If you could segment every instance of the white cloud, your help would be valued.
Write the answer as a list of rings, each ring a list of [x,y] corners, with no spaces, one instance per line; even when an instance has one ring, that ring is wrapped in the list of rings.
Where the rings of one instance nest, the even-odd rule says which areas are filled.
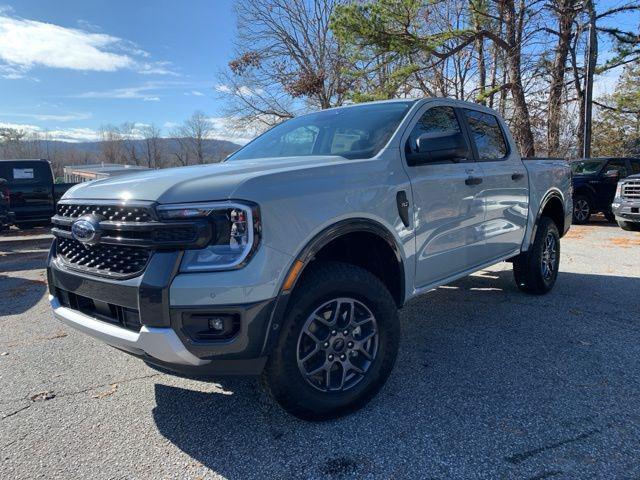
[[[25,123],[20,123],[0,122],[0,128],[11,128],[24,131],[31,134],[37,134],[44,138],[45,134],[48,139],[76,143],[80,142],[99,141],[101,138],[100,131],[95,129],[78,127],[46,129],[36,125]],[[258,134],[258,130],[246,129],[239,129],[234,126],[235,120],[231,117],[209,117],[209,121],[212,127],[212,131],[209,136],[209,138],[229,141],[240,144],[244,144],[248,142]],[[137,122],[131,126],[129,133],[133,138],[143,138],[143,129],[147,124]],[[169,136],[171,131],[180,126],[179,123],[168,121],[162,126]]]
[[[623,71],[623,67],[618,67],[608,71],[604,74],[595,76],[593,87],[593,96],[595,100],[600,96],[612,94],[615,90],[620,76]]]
[[[165,75],[178,76],[178,73],[172,71],[169,67],[172,65],[171,62],[165,61],[160,61],[156,62],[145,63],[141,64],[138,69],[138,73],[146,75]]]
[[[90,91],[74,95],[75,98],[92,98],[115,99],[140,99],[148,101],[157,101],[160,99],[157,92],[170,87],[174,84],[162,82],[146,82],[144,84],[132,87],[128,87],[99,91]]]
[[[191,91],[191,95],[196,96],[205,96],[204,93],[201,92],[196,90],[192,90],[194,91]]]
[[[214,87],[216,91],[226,94],[238,93],[246,97],[263,94],[265,92],[261,89],[254,90],[248,87],[244,86],[237,87],[233,87],[223,84],[219,84]]]
[[[256,130],[250,128],[246,129],[240,129],[234,126],[236,122],[232,117],[209,117],[209,121],[212,127],[213,128],[209,138],[229,141],[243,145],[247,143],[255,137],[259,132]]]
[[[44,129],[36,125],[16,123],[0,122],[0,128],[11,128],[24,131],[30,134],[36,134],[42,136],[46,136],[49,140],[70,142],[74,143],[90,141],[96,141],[100,139],[100,132],[89,128],[46,129]]]
[[[96,141],[100,140],[100,132],[89,128],[70,128],[68,129],[50,130],[47,132],[51,139],[54,140],[75,143],[81,142]]]
[[[150,55],[129,41],[103,33],[95,33],[80,29],[65,27],[49,23],[10,16],[10,11],[0,8],[0,63],[0,77],[11,79],[22,78],[28,70],[36,66],[84,71],[112,72],[123,69],[133,69],[141,73],[162,75],[173,74],[168,68],[169,62],[154,62],[142,61]]]
[[[7,117],[13,117],[30,118],[41,121],[58,121],[62,122],[82,120],[86,120],[92,117],[92,114],[87,112],[53,114],[31,113],[18,113],[2,112],[0,115]]]

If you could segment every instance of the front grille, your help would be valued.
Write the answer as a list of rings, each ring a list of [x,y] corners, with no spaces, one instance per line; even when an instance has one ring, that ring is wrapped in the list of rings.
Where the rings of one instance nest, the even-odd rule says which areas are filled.
[[[62,306],[78,311],[96,319],[123,327],[129,330],[138,332],[142,327],[138,310],[133,309],[89,298],[56,287],[56,295]]]
[[[211,224],[204,220],[176,221],[159,221],[152,202],[139,201],[126,203],[94,203],[90,201],[76,201],[64,200],[57,205],[57,213],[52,219],[53,227],[52,232],[57,238],[57,254],[64,265],[87,273],[114,278],[129,278],[142,274],[153,252],[159,250],[167,250],[201,248],[208,244],[212,234]],[[94,225],[97,232],[95,246],[77,241],[72,232],[73,223],[83,216]]]
[[[624,184],[622,190],[622,197],[626,198],[635,199],[640,199],[640,180],[632,180],[634,181],[629,181]]]
[[[70,267],[96,274],[114,277],[133,276],[140,274],[146,266],[151,254],[149,250],[142,248],[108,244],[86,245],[74,239],[64,238],[58,238],[56,242],[56,250],[59,258]]]
[[[149,209],[143,206],[106,205],[90,204],[82,204],[60,203],[57,208],[57,213],[60,217],[74,219],[84,215],[92,214],[101,216],[110,221],[123,222],[145,222],[152,221],[153,217]]]

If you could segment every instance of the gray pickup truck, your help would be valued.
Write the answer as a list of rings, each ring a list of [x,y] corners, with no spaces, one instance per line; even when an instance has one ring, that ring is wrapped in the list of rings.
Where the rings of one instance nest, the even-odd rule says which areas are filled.
[[[400,343],[399,309],[412,297],[501,261],[513,262],[516,285],[525,293],[547,293],[557,280],[561,238],[571,226],[571,170],[563,160],[522,160],[505,123],[495,112],[480,105],[444,99],[378,101],[327,110],[295,118],[272,128],[221,163],[140,173],[78,185],[66,193],[53,218],[55,238],[48,261],[48,279],[51,307],[62,322],[144,360],[153,367],[179,374],[203,376],[226,374],[261,375],[267,391],[290,413],[304,419],[327,419],[361,407],[383,386],[393,367]]]
[[[640,231],[640,174],[632,175],[618,182],[614,200],[611,206],[616,221],[621,228],[628,231]]]

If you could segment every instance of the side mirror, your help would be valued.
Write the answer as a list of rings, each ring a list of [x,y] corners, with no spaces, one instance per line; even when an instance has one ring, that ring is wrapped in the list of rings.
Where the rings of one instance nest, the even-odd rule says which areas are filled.
[[[2,178],[0,178],[0,186],[3,186],[7,184],[8,183],[6,179]]]
[[[446,161],[452,161],[456,162],[469,157],[470,153],[465,139],[461,133],[457,132],[453,133],[447,132],[437,132],[435,133],[426,133],[419,136],[416,141],[416,151],[407,156],[409,165],[418,165],[428,163]]]
[[[610,169],[612,170],[608,170],[604,173],[604,177],[607,178],[616,179],[616,180],[620,177],[620,173],[618,169]]]

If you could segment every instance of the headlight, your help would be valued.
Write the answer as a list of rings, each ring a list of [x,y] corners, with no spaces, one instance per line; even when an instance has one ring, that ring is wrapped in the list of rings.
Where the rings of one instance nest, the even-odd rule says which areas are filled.
[[[185,251],[180,268],[181,272],[192,272],[235,269],[244,265],[259,246],[261,228],[259,209],[257,205],[243,202],[223,202],[165,205],[158,207],[158,213],[163,220],[183,220],[205,218],[211,222],[212,230],[212,238],[208,246],[201,249]]]
[[[614,197],[617,198],[621,197],[622,184],[624,183],[618,181]]]

